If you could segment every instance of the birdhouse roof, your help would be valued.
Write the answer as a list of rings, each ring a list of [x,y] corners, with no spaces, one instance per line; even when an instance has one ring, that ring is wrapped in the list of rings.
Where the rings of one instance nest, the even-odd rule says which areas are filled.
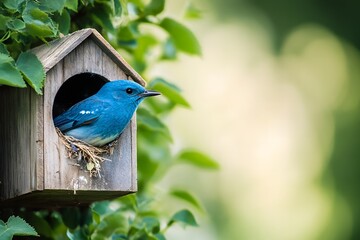
[[[94,41],[115,63],[128,75],[136,82],[144,86],[145,85],[145,81],[121,56],[101,35],[97,30],[90,28],[80,30],[61,38],[35,48],[31,50],[39,59],[42,63],[46,72],[48,71],[58,63],[72,51],[88,38]]]

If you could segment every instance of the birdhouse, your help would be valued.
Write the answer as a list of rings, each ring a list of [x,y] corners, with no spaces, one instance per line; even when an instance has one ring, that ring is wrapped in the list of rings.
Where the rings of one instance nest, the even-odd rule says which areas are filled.
[[[136,132],[136,123],[134,117],[119,138],[112,155],[106,157],[107,161],[102,162],[100,176],[90,176],[86,168],[82,169],[74,160],[69,159],[64,145],[54,127],[53,118],[74,104],[94,94],[108,81],[119,79],[127,79],[144,85],[144,81],[95,29],[83,29],[32,50],[38,57],[44,66],[46,73],[46,78],[42,95],[38,95],[30,88],[23,89],[4,86],[0,86],[0,206],[51,207],[70,205],[85,204],[95,201],[113,198],[137,191]]]

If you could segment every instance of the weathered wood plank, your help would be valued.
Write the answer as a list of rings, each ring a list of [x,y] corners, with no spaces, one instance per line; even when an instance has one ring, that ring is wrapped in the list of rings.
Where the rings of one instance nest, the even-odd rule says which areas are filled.
[[[43,115],[43,97],[35,93],[35,91],[30,91],[30,111],[31,115],[30,120],[30,130],[31,128],[30,135],[31,143],[30,150],[30,182],[31,190],[43,190],[43,185],[44,181],[43,176],[44,175],[43,168],[43,162],[44,164],[43,157],[44,139],[43,124],[44,120]]]
[[[44,144],[44,189],[63,189],[69,186],[71,180],[67,181],[67,176],[77,175],[77,167],[73,166],[67,164],[66,153],[64,148],[55,130],[54,123],[53,125],[52,108],[56,93],[63,82],[63,61],[61,61],[47,73],[47,82],[44,89],[44,109],[47,109],[44,112],[44,134],[46,137]]]
[[[114,80],[127,79],[127,76],[124,71],[120,68],[114,62],[105,52],[101,51],[102,55],[102,70],[101,74],[110,80]],[[99,48],[98,46],[99,50],[101,50],[100,46]]]
[[[106,187],[109,189],[116,189],[128,191],[133,191],[132,178],[133,178],[132,173],[133,173],[131,169],[132,165],[131,144],[131,139],[130,141],[131,133],[131,128],[127,127],[124,131],[119,139],[114,151],[113,155],[109,157],[111,160],[111,162],[107,161],[103,162],[102,167],[102,177]]]
[[[89,72],[96,73],[101,75],[102,74],[103,64],[103,53],[99,47],[92,41],[90,39],[86,39],[83,43],[80,49],[79,54],[84,57],[84,69],[82,69],[82,72]],[[117,66],[113,71],[118,68]]]
[[[31,190],[31,184],[30,169],[33,168],[30,149],[34,147],[33,140],[31,137],[31,129],[29,124],[32,115],[30,105],[30,93],[31,89],[21,89],[2,86],[0,89],[0,137],[0,198],[3,199],[14,197],[27,193]]]

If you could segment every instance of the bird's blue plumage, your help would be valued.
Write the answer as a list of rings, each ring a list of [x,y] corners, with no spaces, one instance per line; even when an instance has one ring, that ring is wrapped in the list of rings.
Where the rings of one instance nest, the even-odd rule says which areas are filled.
[[[76,138],[95,146],[102,146],[116,139],[122,132],[128,124],[141,101],[146,97],[158,95],[160,94],[157,92],[147,90],[140,85],[134,82],[126,80],[118,80],[116,81],[108,82],[94,95],[74,105],[66,111],[54,119],[54,124],[65,134]]]

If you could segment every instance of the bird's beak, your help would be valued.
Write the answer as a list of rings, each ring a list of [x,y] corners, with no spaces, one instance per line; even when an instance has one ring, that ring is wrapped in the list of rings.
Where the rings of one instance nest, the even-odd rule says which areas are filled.
[[[149,90],[145,90],[145,92],[139,94],[140,97],[148,97],[160,95],[162,94],[156,91]]]

